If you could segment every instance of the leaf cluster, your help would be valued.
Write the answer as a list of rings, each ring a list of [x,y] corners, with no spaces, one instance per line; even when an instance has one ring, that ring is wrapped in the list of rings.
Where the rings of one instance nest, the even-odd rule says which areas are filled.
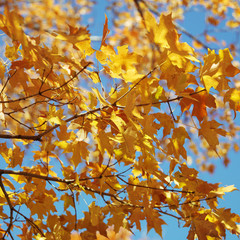
[[[106,15],[99,47],[93,47],[94,39],[87,28],[79,24],[82,20],[82,16],[93,8],[94,2],[85,1],[67,2],[62,5],[53,1],[28,1],[22,3],[11,1],[4,5],[0,18],[0,27],[6,44],[0,65],[1,74],[0,109],[0,152],[3,163],[0,170],[0,238],[17,237],[24,239],[96,239],[100,240],[129,239],[134,229],[142,230],[142,220],[146,223],[148,232],[152,229],[162,237],[162,226],[166,224],[163,216],[170,216],[189,228],[188,240],[192,240],[196,237],[200,240],[226,238],[226,230],[236,235],[240,234],[240,217],[229,209],[217,207],[219,200],[227,193],[237,189],[233,186],[222,187],[217,183],[210,183],[198,177],[198,170],[189,166],[189,157],[194,156],[201,169],[213,172],[214,166],[205,160],[213,157],[224,159],[224,165],[228,163],[228,152],[233,148],[237,151],[240,145],[234,139],[239,133],[240,128],[234,120],[240,112],[240,87],[234,84],[240,71],[233,63],[233,58],[228,47],[217,51],[208,49],[204,57],[187,43],[181,41],[180,28],[175,22],[180,10],[174,11],[180,2],[172,3],[167,1],[166,10],[172,14],[158,13],[158,0],[151,5],[146,1],[114,1],[109,9],[117,16],[111,30]],[[220,16],[219,4],[208,5],[208,1],[199,2],[218,16],[207,20],[212,24],[218,26],[218,19],[225,14],[224,8]],[[227,24],[233,28],[239,22],[235,21]],[[236,4],[226,1],[226,8]],[[205,48],[201,41],[191,39]],[[187,6],[189,1],[183,1],[183,6]],[[121,22],[123,17],[129,22]]]

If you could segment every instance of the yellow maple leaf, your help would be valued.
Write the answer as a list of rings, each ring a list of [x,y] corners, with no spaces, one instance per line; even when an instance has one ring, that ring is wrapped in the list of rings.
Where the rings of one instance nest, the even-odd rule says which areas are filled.
[[[140,56],[135,53],[129,53],[128,49],[128,45],[125,45],[117,47],[117,54],[115,51],[113,47],[108,45],[106,46],[103,45],[100,50],[96,52],[96,57],[102,65],[103,64],[108,64],[105,68],[105,70],[111,77],[116,78],[123,78],[127,82],[133,82],[143,77],[143,75],[138,73],[135,67],[133,66],[136,64],[141,60],[141,56]]]
[[[191,238],[189,234],[188,237],[189,240],[194,240],[194,235],[196,235],[199,240],[205,240],[216,239],[220,239],[220,237],[218,231],[216,230],[217,226],[217,224],[215,224],[205,219],[206,214],[201,214],[194,218],[193,217],[192,224],[192,229],[191,227],[193,233],[192,232]]]
[[[83,141],[75,141],[72,145],[68,144],[68,149],[67,147],[66,151],[70,152],[74,153],[73,154],[70,160],[74,165],[76,167],[81,163],[83,159],[87,161],[88,161],[89,151],[87,147],[88,147],[88,143],[87,143]]]
[[[47,116],[46,116],[48,120],[51,125],[61,124],[62,122],[63,117],[64,119],[63,111],[65,110],[61,109],[57,110],[56,107],[57,106],[51,106],[50,104],[49,109],[49,111]]]
[[[219,54],[216,54],[214,50],[208,50],[208,55],[204,55],[204,64],[200,69],[200,77],[208,93],[211,87],[219,91],[229,89],[228,81],[230,80],[225,77],[233,77],[240,72],[240,70],[235,67],[231,63],[233,59],[229,51],[229,49],[225,49],[223,50],[219,50]]]
[[[171,62],[175,65],[181,68],[185,65],[186,62],[192,61],[199,62],[194,56],[194,51],[192,47],[185,42],[181,43],[179,40],[180,35],[177,32],[175,27],[173,23],[172,15],[171,14],[167,15],[161,14],[160,17],[159,23],[157,23],[155,19],[151,13],[147,11],[145,14],[145,22],[148,32],[149,37],[153,42],[157,44],[163,49],[169,49],[170,51],[169,55],[168,56]]]
[[[1,61],[0,63],[0,79],[3,80],[5,72],[5,67]],[[2,82],[3,82],[3,81],[2,80]]]
[[[71,240],[82,240],[81,236],[76,232],[75,232],[71,234]]]
[[[21,151],[21,148],[15,144],[14,145],[12,150],[12,154],[11,155],[9,167],[12,167],[13,168],[17,166],[17,165],[21,166],[22,164],[23,159],[24,155],[24,151]]]
[[[100,207],[95,205],[95,201],[94,201],[88,206],[89,208],[91,219],[91,223],[93,226],[97,226],[99,222],[99,218],[101,215]]]
[[[73,44],[75,44],[79,42],[83,41],[87,39],[90,39],[89,32],[85,27],[79,27],[81,28],[74,27],[70,25],[68,25],[69,27],[69,34],[68,34],[64,32],[59,31],[55,31],[51,34],[57,39],[67,41]]]
[[[105,151],[106,150],[110,157],[112,155],[113,151],[113,146],[110,142],[110,137],[111,139],[112,135],[111,133],[106,133],[103,131],[99,131],[96,137],[96,139],[98,144],[98,148],[102,155],[104,155]]]
[[[109,104],[100,93],[98,89],[94,88],[92,88],[92,90],[95,94],[98,99],[102,105],[102,108],[104,106],[108,106]]]
[[[172,129],[174,128],[174,124],[172,118],[168,114],[164,113],[155,113],[154,116],[159,122],[159,127],[160,125],[159,130],[162,126],[163,128],[163,137],[164,137],[169,134],[170,134],[171,130]]]
[[[210,89],[212,86],[215,90],[216,89],[219,83],[219,81],[218,81],[214,78],[208,75],[204,75],[202,78],[202,80],[207,91],[208,93]]]
[[[228,102],[229,104],[230,110],[231,108],[234,112],[234,116],[235,114],[234,118],[236,118],[236,111],[240,111],[240,90],[236,89],[230,89],[225,93],[224,97],[224,101],[225,103]]]
[[[180,127],[179,128],[175,128],[173,131],[173,134],[168,145],[167,146],[168,150],[168,154],[170,155],[174,154],[174,155],[178,160],[179,158],[179,156],[182,155],[182,157],[186,159],[187,157],[187,153],[184,147],[185,140],[186,138],[190,139],[189,135],[188,134],[185,129],[186,128]]]
[[[62,195],[60,199],[63,201],[64,201],[64,208],[65,212],[71,205],[74,209],[74,204],[73,197],[67,194],[63,194],[65,195]]]
[[[100,78],[98,73],[96,72],[91,72],[89,75],[91,79],[92,79],[95,84],[100,82]]]
[[[230,186],[223,187],[219,187],[215,190],[211,191],[213,193],[220,194],[218,195],[223,195],[228,192],[231,192],[237,190],[237,189],[234,185],[230,185]]]
[[[53,36],[57,39],[65,41],[70,43],[73,44],[74,48],[77,49],[82,50],[80,51],[86,54],[86,55],[90,55],[96,51],[92,49],[91,44],[90,35],[88,30],[84,27],[76,27],[69,25],[69,34],[59,31],[55,31],[52,33],[50,34]]]
[[[6,43],[5,56],[11,61],[12,61],[16,60],[19,56],[19,47],[21,46],[17,46],[13,45],[15,46],[10,46],[7,44]]]
[[[128,154],[131,156],[135,153],[135,142],[137,138],[137,133],[132,127],[128,127],[122,134],[123,134],[124,143]]]
[[[200,135],[204,137],[208,143],[210,147],[216,151],[216,147],[219,143],[218,136],[219,135],[225,136],[227,133],[226,131],[218,127],[222,125],[221,124],[214,120],[210,121],[205,120],[200,124],[199,135]]]
[[[240,23],[240,21],[232,20],[228,20],[230,21],[227,21],[226,25],[231,28],[235,28],[239,27]]]
[[[112,227],[108,227],[106,231],[107,231],[107,237],[105,237],[102,235],[97,231],[96,235],[97,239],[95,240],[130,240],[130,235],[131,237],[132,233],[126,229],[122,227],[119,228],[119,232],[116,233],[114,230],[114,229],[113,225]]]

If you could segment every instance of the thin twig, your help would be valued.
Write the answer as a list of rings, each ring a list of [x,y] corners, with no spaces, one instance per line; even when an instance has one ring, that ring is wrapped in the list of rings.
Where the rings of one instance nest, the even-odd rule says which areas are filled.
[[[184,193],[194,194],[196,192],[192,191],[187,191],[181,190],[171,189],[163,188],[163,189],[155,187],[141,185],[130,183],[125,180],[118,175],[117,174],[117,178],[118,178],[126,184],[130,186],[136,187],[149,189],[163,191],[173,192]]]
[[[155,105],[163,103],[173,102],[174,101],[178,101],[186,97],[183,96],[179,96],[174,98],[166,100],[165,100],[154,102],[139,104],[136,105],[136,107],[139,107],[151,105]],[[200,90],[199,91],[190,93],[189,96],[190,96],[201,93],[202,92],[206,91],[205,87],[204,89]],[[115,106],[118,107],[120,106]]]
[[[31,130],[32,130],[32,128],[23,123],[17,119],[12,116],[11,113],[9,114],[6,113],[8,116],[21,125]]]
[[[112,156],[110,156],[107,164],[105,168],[100,175],[101,178],[105,172],[110,165],[110,163]]]
[[[75,231],[77,231],[77,211],[76,207],[75,196],[73,191],[70,187],[71,194],[73,201],[73,206],[74,204],[73,208],[74,206],[75,216]]]
[[[170,112],[174,122],[176,122],[176,120],[173,114],[169,101],[167,103],[170,110]]]
[[[53,65],[52,65],[50,70],[48,74],[47,74],[45,78],[44,77],[45,70],[44,68],[43,73],[41,85],[39,89],[39,93],[41,96],[41,90],[44,84],[44,83],[49,76],[52,71],[53,67]]]
[[[112,105],[112,106],[116,106],[117,101],[118,102],[127,95],[139,84],[140,84],[140,82],[147,78],[151,73],[152,75],[152,72],[156,70],[159,66],[157,66],[153,68],[149,73],[144,76],[138,81],[125,93],[116,100]]]
[[[20,212],[14,208],[13,207],[13,211],[14,211],[18,214],[22,216],[26,221],[30,223],[30,225],[31,225],[38,230],[38,231],[41,235],[43,238],[45,236],[41,229],[31,220],[24,215]]]
[[[134,168],[132,167],[130,167],[124,171],[117,174],[116,176],[121,176],[125,173]]]
[[[61,88],[66,85],[70,82],[72,81],[83,71],[92,63],[90,62],[87,63],[87,64],[72,77],[67,81],[58,87],[54,88],[49,88],[31,95],[16,99],[10,100],[0,101],[0,103],[11,103],[23,101],[37,96],[41,95],[46,92],[51,91],[55,91]],[[53,100],[52,98],[51,100]]]
[[[65,183],[68,184],[74,183],[75,179],[63,179],[55,177],[50,177],[42,175],[36,174],[30,172],[26,172],[10,170],[0,169],[0,177],[2,174],[15,175],[19,175],[23,176],[36,178],[46,180]]]
[[[13,209],[14,209],[12,205],[11,201],[5,189],[4,185],[2,181],[2,174],[0,171],[0,188],[1,188],[4,195],[7,201],[9,207],[10,213],[10,221],[8,227],[3,236],[3,240],[5,238],[7,234],[11,235],[10,232],[10,230],[13,224]]]

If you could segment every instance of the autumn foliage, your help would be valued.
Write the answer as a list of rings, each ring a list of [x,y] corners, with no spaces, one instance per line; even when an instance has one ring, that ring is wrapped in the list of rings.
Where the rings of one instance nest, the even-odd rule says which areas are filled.
[[[206,22],[216,28],[224,22],[226,28],[234,29],[240,26],[240,6],[234,1],[146,1],[141,0],[109,1],[101,38],[92,35],[86,26],[86,17],[94,8],[94,2],[85,0],[71,1],[20,1],[10,0],[1,4],[0,26],[1,37],[0,88],[0,218],[0,239],[56,239],[111,240],[130,239],[135,229],[140,230],[145,223],[149,232],[153,228],[158,235],[162,237],[162,226],[169,224],[165,219],[166,215],[176,219],[189,229],[187,240],[221,239],[226,237],[226,231],[236,235],[240,234],[240,216],[224,208],[219,208],[218,204],[226,193],[236,190],[234,186],[224,186],[213,182],[209,183],[198,177],[198,170],[214,173],[213,157],[227,165],[230,161],[228,156],[229,150],[239,151],[238,139],[240,128],[236,120],[240,110],[240,93],[237,45],[232,42],[223,43],[206,31],[202,39],[192,35],[179,25],[179,20],[184,18],[184,11],[192,6],[200,6],[209,12]],[[211,41],[226,47],[216,50],[207,47]],[[188,43],[181,41],[181,34],[186,35],[191,39]],[[231,19],[227,19],[231,7],[232,11]],[[195,164],[195,168],[189,166],[192,160]]]

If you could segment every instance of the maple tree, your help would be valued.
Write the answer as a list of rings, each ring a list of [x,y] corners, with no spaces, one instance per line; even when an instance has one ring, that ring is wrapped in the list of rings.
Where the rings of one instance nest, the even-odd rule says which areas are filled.
[[[229,162],[228,154],[231,149],[240,150],[237,138],[240,129],[235,120],[240,110],[239,68],[233,62],[233,56],[237,59],[238,45],[233,42],[220,42],[206,30],[203,34],[205,41],[190,34],[176,22],[184,17],[187,6],[202,5],[210,14],[206,21],[216,28],[223,20],[228,28],[235,29],[239,26],[240,7],[236,1],[147,1],[139,0],[109,1],[109,11],[115,16],[110,29],[107,14],[99,46],[93,48],[94,40],[87,27],[82,26],[83,17],[94,8],[94,1],[80,0],[74,1],[12,1],[1,3],[0,28],[6,47],[1,51],[0,73],[1,83],[0,98],[0,152],[1,156],[0,179],[0,237],[4,239],[18,237],[22,239],[92,239],[105,240],[130,239],[134,228],[141,230],[143,219],[146,223],[148,231],[153,229],[162,237],[162,226],[167,224],[164,219],[166,215],[184,223],[184,227],[189,229],[187,240],[221,239],[226,237],[226,231],[236,235],[240,234],[240,216],[228,209],[218,207],[218,201],[227,193],[237,189],[233,186],[222,186],[218,183],[209,183],[198,177],[198,170],[213,172],[215,166],[207,160],[213,158],[223,159],[226,166]],[[210,40],[226,46],[216,51],[208,47]],[[193,47],[182,41],[180,32],[190,37]],[[195,159],[199,169],[191,168],[188,164],[191,157]],[[227,20],[229,8],[233,9],[232,18]],[[162,168],[161,163],[169,164],[167,170]],[[83,203],[88,206],[86,210],[81,210]],[[92,202],[87,204],[85,198]]]

